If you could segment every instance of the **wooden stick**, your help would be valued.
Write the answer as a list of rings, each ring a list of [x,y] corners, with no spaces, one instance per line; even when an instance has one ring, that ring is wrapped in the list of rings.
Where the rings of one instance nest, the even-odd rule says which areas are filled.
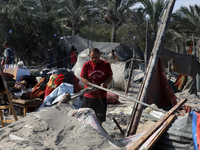
[[[122,129],[114,117],[112,118],[115,123],[119,129],[123,136],[124,136],[124,133]]]
[[[168,128],[173,122],[175,119],[175,115],[171,115],[166,121],[166,124],[154,138],[151,142],[146,149],[151,149],[160,138]]]
[[[168,119],[170,115],[171,115],[184,104],[187,100],[188,99],[184,99],[182,100],[178,103],[171,109],[169,110],[171,111],[166,112],[168,113],[164,115],[161,119],[157,121],[153,127],[150,128],[152,129],[150,129],[138,140],[134,143],[135,144],[128,149],[131,150],[138,150],[138,149],[151,135],[162,125],[164,121]]]

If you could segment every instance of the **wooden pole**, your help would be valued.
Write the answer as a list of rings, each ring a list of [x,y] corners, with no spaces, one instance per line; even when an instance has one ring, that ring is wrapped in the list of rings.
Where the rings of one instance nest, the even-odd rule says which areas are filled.
[[[181,100],[179,103],[178,103],[171,109],[169,109],[171,110],[166,113],[168,114],[166,114],[159,120],[155,123],[156,124],[152,126],[154,127],[150,127],[152,128],[148,130],[140,139],[135,142],[133,146],[132,146],[127,150],[138,150],[141,145],[157,130],[163,123],[165,121],[177,110],[188,100],[186,99]]]
[[[175,2],[175,0],[170,0],[170,1],[166,10],[164,11],[162,19],[160,23],[159,29],[157,35],[154,45],[151,57],[152,62],[148,64],[148,70],[149,72],[145,74],[145,78],[146,78],[143,89],[142,90],[141,95],[138,96],[138,98],[141,102],[145,102],[145,97],[147,93],[149,87],[153,76],[154,70],[155,72],[155,67],[157,63],[159,56],[162,44],[163,43],[166,31],[171,15]],[[142,105],[138,105],[138,106],[136,109],[137,112],[136,112],[135,116],[130,119],[132,119],[131,121],[133,126],[131,127],[130,134],[131,135],[135,134],[139,123],[140,118],[142,113],[143,107]]]

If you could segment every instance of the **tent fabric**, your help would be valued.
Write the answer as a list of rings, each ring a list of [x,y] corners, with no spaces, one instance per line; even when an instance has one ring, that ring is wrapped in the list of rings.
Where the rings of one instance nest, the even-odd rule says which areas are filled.
[[[121,61],[125,61],[133,57],[133,52],[137,53],[136,54],[136,58],[144,60],[144,55],[141,49],[138,47],[132,42],[117,43],[109,42],[97,42],[89,40],[86,39],[77,35],[73,35],[75,36],[65,36],[61,42],[61,47],[67,47],[68,49],[68,54],[72,45],[73,46],[77,49],[78,54],[79,53],[80,53],[88,48],[97,48],[101,51],[103,55],[105,55],[113,49],[115,50],[116,54]]]
[[[197,76],[196,75],[196,73],[200,74],[200,63],[199,63],[194,55],[183,54],[172,51],[163,47],[162,48],[160,52],[160,56],[162,63],[163,67],[168,68],[168,61],[173,60],[172,63],[173,64],[172,69],[173,72],[182,73],[185,75],[193,77]],[[147,50],[148,48],[148,55],[152,50],[154,45],[154,41],[152,40],[148,37]]]
[[[177,99],[173,92],[173,91],[171,87],[167,80],[164,69],[162,67],[160,57],[156,66],[155,73],[154,71],[153,77],[151,81],[150,86],[147,92],[146,101],[146,103],[151,104],[155,103],[158,107],[171,106],[172,106],[176,105],[177,101],[175,100]]]
[[[163,66],[167,68],[168,66],[168,61],[172,59],[173,59],[172,64],[173,62],[172,71],[180,73],[183,73],[185,75],[193,77],[193,78],[196,77],[196,73],[200,74],[200,65],[197,60],[195,56],[194,55],[190,55],[178,53],[171,51],[165,48],[162,48],[160,55],[162,62]]]
[[[124,90],[125,88],[125,84],[124,80],[125,76],[124,73],[126,62],[113,60],[111,59],[107,59],[106,57],[102,57],[100,58],[110,63],[112,71],[113,71],[113,78],[112,82],[108,85],[108,87],[112,87],[119,88]],[[80,74],[81,72],[82,67],[84,63],[90,60],[89,53],[89,49],[85,49],[87,50],[82,51],[78,56],[77,62],[73,68],[72,69],[77,78],[81,79]],[[80,79],[79,85],[80,84],[82,86],[84,85],[81,81]]]
[[[173,59],[172,64],[173,64],[172,69],[173,72],[177,72],[184,75],[188,76],[188,80],[183,88],[183,92],[185,90],[190,90],[188,91],[192,94],[197,94],[196,83],[196,75],[197,73],[200,74],[200,65],[195,56],[193,55],[182,54],[170,51],[171,50],[166,49],[162,49],[161,54],[160,54],[163,65],[163,66],[167,68],[167,64],[169,60]]]

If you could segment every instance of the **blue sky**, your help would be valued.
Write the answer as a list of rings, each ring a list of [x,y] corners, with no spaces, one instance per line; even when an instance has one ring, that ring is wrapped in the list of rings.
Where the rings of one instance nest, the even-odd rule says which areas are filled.
[[[178,9],[182,6],[184,6],[188,7],[190,5],[195,5],[196,4],[200,6],[200,0],[176,0],[174,8],[174,11]]]
[[[174,11],[178,10],[181,6],[189,7],[187,6],[191,5],[194,6],[196,4],[200,6],[200,0],[176,0],[174,8],[173,12]],[[141,6],[141,4],[136,4],[133,8]]]

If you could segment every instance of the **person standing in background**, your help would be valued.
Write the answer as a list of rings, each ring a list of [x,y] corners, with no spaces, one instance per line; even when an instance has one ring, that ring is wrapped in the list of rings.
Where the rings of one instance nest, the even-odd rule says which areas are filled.
[[[48,50],[47,57],[45,61],[46,63],[46,68],[47,68],[51,69],[52,65],[53,58],[51,57],[53,57],[51,52],[52,51]]]
[[[63,56],[62,61],[62,65],[64,68],[68,68],[69,66],[69,56],[67,51],[67,47],[64,47],[62,54],[62,58]]]
[[[111,50],[113,51],[109,52],[108,57],[114,60],[118,57],[117,56],[115,53],[115,50]]]
[[[1,62],[1,66],[4,68],[8,68],[9,64],[14,64],[15,62],[14,61],[15,57],[13,52],[11,48],[9,47],[9,43],[10,42],[6,41],[2,44],[5,50],[4,51],[4,55]]]
[[[71,59],[71,63],[70,68],[71,70],[77,61],[77,54],[78,56],[76,48],[73,49],[75,50],[71,53],[70,57]]]

